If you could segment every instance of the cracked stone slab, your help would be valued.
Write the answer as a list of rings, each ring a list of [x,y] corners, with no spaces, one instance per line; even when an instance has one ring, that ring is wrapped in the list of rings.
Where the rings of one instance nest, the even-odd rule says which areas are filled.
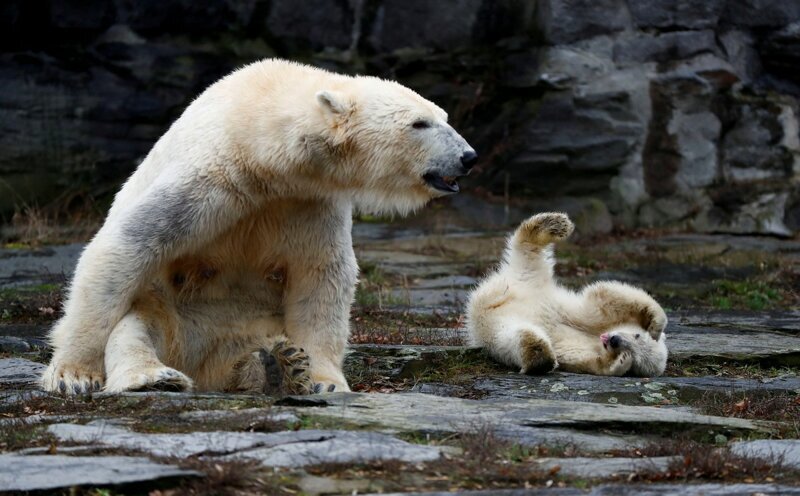
[[[439,458],[442,451],[435,447],[414,445],[382,433],[329,430],[305,430],[268,433],[223,432],[196,432],[181,434],[159,434],[139,433],[112,425],[105,421],[95,421],[86,425],[70,424],[58,424],[49,426],[48,431],[63,441],[104,445],[108,447],[140,451],[159,457],[186,457],[195,456],[222,457],[226,459],[251,459],[259,461],[266,466],[295,467],[323,463],[364,463],[377,460],[398,460],[408,462],[432,461]]]
[[[75,424],[56,424],[48,427],[48,431],[61,440],[78,443],[102,444],[110,447],[140,451],[156,456],[171,457],[169,456],[185,457],[203,455],[225,455],[256,447],[275,446],[289,442],[301,442],[306,439],[318,439],[318,434],[308,431],[269,433],[229,432],[219,431],[170,434],[150,434],[134,432],[111,424],[103,419],[85,425]]]
[[[787,375],[768,379],[747,379],[711,376],[693,377],[660,377],[656,378],[606,377],[581,374],[555,373],[544,376],[530,376],[514,373],[503,375],[492,375],[479,378],[470,386],[471,391],[486,394],[485,398],[531,398],[636,405],[658,404],[665,405],[679,405],[696,400],[707,392],[766,391],[800,393],[800,377]],[[458,394],[464,387],[435,383],[415,385],[414,392],[450,396]]]
[[[437,460],[441,455],[441,451],[435,447],[412,444],[382,433],[358,431],[306,431],[315,433],[315,439],[306,438],[301,442],[288,442],[280,445],[248,450],[226,457],[228,459],[249,459],[259,461],[262,465],[272,467],[297,467],[328,463],[360,464],[378,461],[396,460],[411,463],[425,462]]]
[[[732,328],[721,328],[670,324],[667,330],[667,344],[671,358],[717,358],[748,362],[765,362],[775,365],[800,365],[800,335],[780,332],[747,330]]]
[[[0,336],[0,352],[21,353],[27,352],[31,351],[31,347],[28,342],[20,338],[13,336]]]
[[[794,496],[800,495],[800,487],[774,484],[688,484],[684,485],[674,484],[602,484],[586,490],[575,488],[545,488],[467,491],[458,493],[469,496],[643,496],[744,496],[767,495]],[[452,492],[417,492],[415,493],[380,493],[384,496],[451,496]],[[364,496],[378,496],[373,493]]]
[[[125,456],[105,456],[101,457],[52,455],[30,455],[5,454],[0,456],[0,491],[38,491],[85,485],[114,485],[177,477],[202,476],[198,472],[181,469],[175,466],[157,463],[146,458]]]
[[[666,456],[662,457],[640,458],[590,458],[586,457],[564,458],[543,458],[535,461],[541,470],[553,472],[557,469],[559,475],[586,479],[607,478],[615,475],[620,476],[646,471],[662,472],[666,470],[672,462],[680,458],[676,457]]]
[[[51,282],[55,281],[61,282],[70,276],[83,249],[84,244],[74,244],[27,249],[0,249],[0,288],[14,287],[22,285]]]
[[[0,406],[7,406],[26,402],[36,398],[47,396],[48,393],[38,390],[0,390]],[[2,425],[2,421],[0,421],[0,425]]]
[[[696,325],[751,330],[758,330],[779,331],[789,333],[800,333],[800,311],[796,310],[772,311],[752,311],[736,310],[714,311],[679,310],[670,313],[669,317],[672,322],[683,325],[692,326]]]
[[[762,458],[768,460],[780,460],[783,466],[796,469],[800,469],[800,440],[790,439],[784,439],[780,440],[767,440],[745,441],[732,443],[730,447],[731,451],[739,456],[757,458]]]
[[[742,419],[700,415],[678,410],[638,406],[616,405],[533,399],[495,400],[475,400],[410,393],[390,394],[333,393],[310,402],[302,397],[288,397],[281,402],[287,406],[296,405],[297,411],[368,426],[380,425],[401,430],[440,432],[464,432],[483,426],[495,427],[506,436],[524,442],[526,436],[545,438],[541,429],[557,429],[568,442],[570,436],[579,434],[588,437],[602,429],[613,428],[618,430],[645,433],[637,437],[644,443],[646,435],[670,435],[676,432],[685,432],[687,428],[698,428],[711,431],[769,431],[772,424]],[[552,431],[545,431],[547,435],[553,435]]]
[[[0,384],[20,386],[32,386],[38,384],[39,378],[46,368],[46,365],[21,358],[10,358],[6,359],[0,359]]]
[[[301,421],[298,417],[290,412],[276,412],[266,411],[261,408],[248,408],[239,410],[194,410],[180,413],[178,417],[183,420],[194,421],[207,421],[211,420],[218,421],[220,420],[231,421],[239,419],[259,416],[262,420],[279,423],[280,422],[288,424]]]

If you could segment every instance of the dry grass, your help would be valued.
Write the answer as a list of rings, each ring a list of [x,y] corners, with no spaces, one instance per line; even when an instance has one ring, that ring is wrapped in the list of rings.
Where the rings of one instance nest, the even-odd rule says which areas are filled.
[[[10,223],[2,228],[2,241],[4,245],[10,243],[28,246],[38,246],[46,244],[58,244],[87,241],[99,228],[105,215],[103,211],[89,195],[71,193],[55,199],[51,203],[44,207],[30,205],[23,205],[19,207],[12,217]]]
[[[497,437],[489,426],[475,428],[461,434],[452,440],[463,453],[457,456],[446,456],[438,461],[422,464],[410,464],[393,461],[387,461],[357,466],[337,464],[325,464],[307,468],[308,472],[316,475],[346,479],[379,481],[384,491],[418,491],[422,488],[429,491],[473,490],[541,486],[553,481],[556,472],[542,472],[535,464],[536,450],[523,448]]]
[[[45,426],[39,425],[29,425],[21,422],[0,423],[0,453],[6,452],[10,452],[32,447],[49,446],[54,449],[56,444],[56,439],[50,434],[46,430]]]
[[[699,411],[711,415],[781,422],[781,428],[776,432],[776,437],[785,438],[800,438],[800,394],[795,394],[782,391],[757,390],[737,393],[706,393],[694,405]]]
[[[177,487],[172,489],[152,491],[149,496],[230,496],[272,494],[282,493],[284,489],[289,489],[286,494],[296,494],[296,489],[290,489],[281,479],[278,472],[268,472],[258,461],[245,460],[215,461],[193,458],[170,461],[186,469],[193,470],[203,473],[205,477],[186,479]]]
[[[463,316],[454,312],[426,314],[380,310],[376,309],[362,309],[354,312],[351,319],[352,325],[350,344],[388,344],[462,346],[464,342],[458,329],[463,325]]]
[[[62,309],[63,287],[66,277],[60,276],[56,282],[31,286],[25,286],[18,288],[0,290],[0,321],[5,324],[46,324],[52,322],[60,315]]]
[[[706,481],[742,482],[773,482],[778,478],[795,480],[797,474],[783,470],[783,457],[775,457],[768,459],[742,457],[734,454],[726,448],[720,448],[683,439],[667,440],[633,451],[632,455],[645,457],[664,456],[678,456],[676,460],[670,464],[666,471],[642,471],[627,479],[652,482],[681,482]]]

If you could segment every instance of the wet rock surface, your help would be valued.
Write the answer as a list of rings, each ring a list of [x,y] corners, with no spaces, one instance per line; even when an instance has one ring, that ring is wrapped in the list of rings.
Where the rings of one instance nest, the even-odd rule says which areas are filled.
[[[53,455],[30,455],[1,454],[0,459],[0,491],[40,491],[84,485],[106,486],[170,478],[201,476],[200,473],[181,469],[173,465],[160,464],[143,457],[116,456],[96,457]]]
[[[461,311],[466,294],[501,255],[505,231],[483,230],[472,222],[442,222],[457,216],[453,211],[437,211],[407,224],[358,223],[353,231],[363,274],[352,319],[352,336],[344,370],[355,393],[279,398],[218,393],[132,393],[67,399],[37,390],[36,383],[50,352],[43,335],[58,315],[51,272],[70,273],[81,247],[0,250],[0,313],[0,430],[0,490],[49,490],[74,486],[127,488],[131,482],[143,487],[203,488],[222,471],[255,474],[236,483],[244,494],[277,494],[282,487],[311,494],[389,493],[402,494],[471,489],[476,494],[743,494],[799,494],[796,416],[800,413],[800,310],[792,282],[800,270],[800,243],[791,240],[682,234],[603,240],[558,246],[559,276],[572,287],[609,276],[641,285],[665,304],[670,321],[667,333],[671,356],[666,376],[653,378],[601,377],[556,372],[541,376],[525,376],[491,361],[481,350],[467,347]],[[734,467],[723,475],[689,460],[703,459]]]

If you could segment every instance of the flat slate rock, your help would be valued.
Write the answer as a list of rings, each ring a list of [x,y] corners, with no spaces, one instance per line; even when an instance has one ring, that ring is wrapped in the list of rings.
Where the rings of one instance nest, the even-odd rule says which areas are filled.
[[[762,380],[710,376],[694,377],[659,377],[655,378],[611,377],[556,372],[545,376],[529,376],[512,372],[508,374],[485,376],[477,379],[468,388],[474,393],[486,394],[485,398],[532,398],[604,403],[617,403],[629,405],[682,405],[697,399],[708,392],[770,391],[800,393],[800,376],[786,376]],[[414,392],[451,396],[466,392],[464,387],[435,383],[429,384],[423,383],[415,386]]]
[[[20,385],[31,386],[37,384],[40,377],[46,368],[46,365],[21,358],[10,358],[6,359],[0,359],[0,384],[9,385],[22,386]]]
[[[77,243],[68,245],[52,246],[31,249],[27,248],[19,249],[0,249],[0,288],[11,287],[48,282],[62,282],[70,276],[85,245]]]
[[[314,438],[306,437],[301,441],[284,443],[280,445],[249,450],[225,457],[229,459],[247,459],[256,460],[269,467],[299,467],[326,463],[349,464],[362,464],[378,461],[394,460],[411,463],[434,461],[440,458],[442,452],[435,447],[412,444],[382,433],[361,431],[297,431],[302,432],[313,433]]]
[[[31,351],[31,347],[28,342],[20,338],[13,336],[0,336],[0,352],[18,353],[22,353]]]
[[[707,431],[761,431],[770,429],[768,424],[742,419],[699,415],[674,409],[547,400],[521,399],[480,401],[412,393],[385,394],[333,393],[320,398],[288,397],[281,401],[283,405],[296,407],[299,413],[307,412],[315,415],[371,427],[378,425],[401,430],[446,433],[468,432],[479,426],[489,426],[502,436],[527,445],[573,442],[585,451],[607,451],[610,436],[595,433],[604,429],[633,433],[628,439],[617,438],[617,443],[629,446],[645,444],[653,439],[647,437],[659,433],[666,436],[692,428],[698,428]],[[599,445],[591,444],[596,439]]]
[[[146,458],[125,456],[104,456],[100,457],[88,456],[38,455],[29,456],[13,454],[0,455],[0,491],[37,491],[85,485],[115,485],[176,477],[201,476],[198,472],[181,469],[175,466],[156,463]]]
[[[670,324],[667,330],[667,344],[671,358],[716,358],[748,362],[770,362],[774,365],[800,365],[800,335],[781,332],[712,327],[690,326],[679,324]]]
[[[769,484],[690,484],[683,485],[673,484],[648,484],[644,485],[636,484],[603,484],[586,490],[574,488],[545,488],[467,491],[458,493],[469,496],[641,496],[744,496],[767,495],[794,496],[800,495],[800,487]],[[451,496],[452,492],[418,492],[416,493],[380,493],[384,496]],[[367,496],[377,496],[377,494],[368,494]]]
[[[592,458],[586,457],[564,458],[542,458],[535,461],[541,470],[549,472],[557,471],[557,475],[588,479],[597,479],[608,478],[612,476],[622,476],[644,471],[661,472],[666,471],[671,463],[679,458],[667,456],[663,457],[639,458]]]
[[[752,330],[758,330],[779,331],[789,333],[800,333],[800,311],[795,310],[777,311],[715,310],[708,311],[688,310],[669,312],[670,321],[677,324],[692,326],[705,326]]]
[[[780,461],[784,467],[800,469],[800,440],[792,439],[785,439],[781,440],[767,440],[745,441],[732,443],[730,447],[731,451],[736,454],[744,457],[761,458],[768,460],[773,460]]]
[[[70,424],[58,424],[49,426],[48,431],[63,441],[98,444],[114,448],[141,451],[154,456],[183,458],[192,456],[221,457],[227,459],[251,459],[260,461],[267,466],[289,466],[296,467],[324,463],[364,463],[377,460],[398,460],[408,462],[432,461],[439,458],[441,451],[436,447],[414,445],[385,434],[370,432],[360,432],[332,430],[304,430],[267,433],[225,432],[197,432],[182,434],[152,434],[135,432],[101,421],[96,421],[86,425]]]

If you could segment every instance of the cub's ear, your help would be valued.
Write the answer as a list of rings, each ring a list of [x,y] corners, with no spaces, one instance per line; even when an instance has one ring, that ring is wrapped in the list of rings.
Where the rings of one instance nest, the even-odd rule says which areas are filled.
[[[316,95],[317,100],[321,107],[327,111],[334,114],[346,114],[350,110],[350,106],[343,94],[332,91],[318,91]]]

